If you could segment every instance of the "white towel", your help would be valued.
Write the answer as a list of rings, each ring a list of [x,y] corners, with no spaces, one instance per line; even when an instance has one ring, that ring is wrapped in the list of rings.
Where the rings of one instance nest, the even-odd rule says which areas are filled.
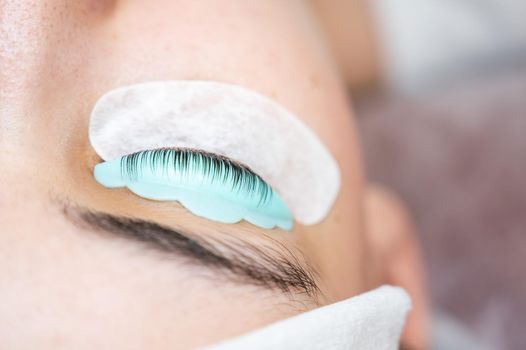
[[[401,288],[389,286],[383,286],[374,290],[337,303],[315,309],[275,323],[242,336],[224,341],[214,346],[206,348],[206,350],[265,350],[269,349],[306,350],[310,349],[329,350],[349,349],[358,350],[394,350],[399,348],[399,339],[406,315],[412,305],[407,293]]]

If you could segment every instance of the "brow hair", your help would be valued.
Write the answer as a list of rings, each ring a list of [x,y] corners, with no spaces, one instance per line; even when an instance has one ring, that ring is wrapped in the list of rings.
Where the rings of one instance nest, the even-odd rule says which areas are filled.
[[[206,238],[189,235],[154,222],[83,209],[64,206],[64,213],[75,224],[82,227],[91,229],[97,232],[110,233],[119,237],[129,239],[140,242],[163,253],[169,253],[215,271],[223,271],[223,275],[234,282],[248,284],[273,290],[278,290],[292,297],[296,294],[306,295],[312,302],[317,303],[320,290],[317,284],[317,272],[307,261],[299,251],[293,251],[277,240],[273,240],[273,244],[262,246],[254,244],[240,238],[228,237]]]

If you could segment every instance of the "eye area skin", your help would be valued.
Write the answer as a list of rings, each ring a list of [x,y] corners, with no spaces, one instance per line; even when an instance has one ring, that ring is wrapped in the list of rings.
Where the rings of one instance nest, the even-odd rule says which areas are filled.
[[[12,325],[1,338],[7,348],[122,348],[183,349],[210,344],[257,328],[325,303],[342,299],[367,290],[361,281],[365,271],[360,261],[359,173],[355,168],[355,139],[350,125],[348,105],[332,66],[318,40],[312,15],[303,3],[233,2],[215,1],[204,3],[189,1],[118,2],[101,12],[87,11],[85,2],[44,1],[36,3],[7,1],[5,8],[11,16],[0,22],[1,29],[13,34],[0,39],[11,55],[0,55],[2,66],[0,117],[0,165],[0,226],[0,286],[1,304],[0,323]],[[310,227],[296,225],[292,232],[271,232],[272,241],[264,238],[268,232],[245,223],[225,225],[200,220],[175,203],[148,202],[124,189],[107,190],[93,180],[93,166],[101,161],[89,146],[88,131],[90,110],[100,96],[118,86],[165,79],[173,80],[196,79],[219,81],[243,86],[274,99],[300,117],[305,125],[311,128],[343,167],[345,182],[334,210],[322,224]],[[198,266],[135,240],[109,238],[115,235],[86,232],[64,216],[61,204],[122,217],[153,222],[188,235],[217,239],[223,233],[270,252],[280,248],[275,239],[295,254],[286,258],[308,271],[307,264],[316,272],[317,298],[306,295],[302,287],[284,293],[275,283],[272,288],[255,285],[250,280],[232,281],[232,274]],[[318,119],[330,115],[330,122]],[[284,262],[278,269],[289,269]]]
[[[311,8],[304,1],[180,0],[124,1],[6,0],[0,3],[0,33],[0,60],[0,272],[0,316],[2,347],[21,349],[85,349],[102,348],[123,349],[185,349],[212,344],[316,307],[360,294],[385,282],[375,267],[377,249],[369,247],[364,210],[365,185],[353,115],[336,68]],[[316,134],[341,167],[342,187],[333,208],[324,221],[314,226],[295,225],[293,232],[268,232],[245,223],[224,225],[199,219],[175,203],[148,202],[124,189],[107,190],[93,179],[93,166],[101,161],[90,146],[87,133],[90,111],[99,97],[118,86],[166,79],[173,80],[214,80],[247,87],[282,104]],[[258,269],[270,282],[259,285],[236,265],[237,275],[224,267],[206,267],[192,258],[166,250],[166,233],[178,237],[177,244],[197,245],[171,232],[181,233],[216,253],[212,260],[235,256],[233,248],[261,265]],[[125,233],[139,228],[157,231],[161,235],[133,238]],[[288,275],[284,270],[298,268],[313,276],[318,292],[300,270]],[[250,246],[265,250],[273,262],[259,258]],[[283,278],[289,290],[279,286]],[[383,231],[377,237],[389,236]]]

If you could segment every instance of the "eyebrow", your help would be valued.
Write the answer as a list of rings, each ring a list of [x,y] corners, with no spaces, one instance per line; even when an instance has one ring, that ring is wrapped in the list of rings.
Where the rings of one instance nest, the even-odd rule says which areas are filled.
[[[292,296],[299,293],[308,297],[316,303],[320,290],[316,281],[317,273],[300,252],[294,252],[282,243],[274,240],[275,245],[262,247],[239,238],[226,239],[222,238],[202,238],[195,235],[189,235],[152,221],[109,214],[69,205],[64,205],[62,210],[67,219],[80,228],[86,229],[101,233],[109,233],[116,237],[134,240],[163,253],[171,254],[179,258],[184,258],[193,263],[211,270],[220,272],[234,282],[253,285],[273,290],[278,290]]]

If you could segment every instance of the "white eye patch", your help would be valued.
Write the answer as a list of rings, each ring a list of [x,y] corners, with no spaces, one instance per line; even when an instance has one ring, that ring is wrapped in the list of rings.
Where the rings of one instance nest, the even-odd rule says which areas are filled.
[[[127,86],[108,92],[98,100],[92,112],[89,130],[89,139],[97,154],[105,160],[110,160],[139,151],[168,147],[182,147],[198,149],[228,157],[246,165],[263,178],[283,199],[297,221],[305,225],[318,224],[329,212],[339,191],[340,175],[337,163],[315,134],[298,120],[294,115],[270,99],[245,88],[216,82],[202,81],[160,81]]]

